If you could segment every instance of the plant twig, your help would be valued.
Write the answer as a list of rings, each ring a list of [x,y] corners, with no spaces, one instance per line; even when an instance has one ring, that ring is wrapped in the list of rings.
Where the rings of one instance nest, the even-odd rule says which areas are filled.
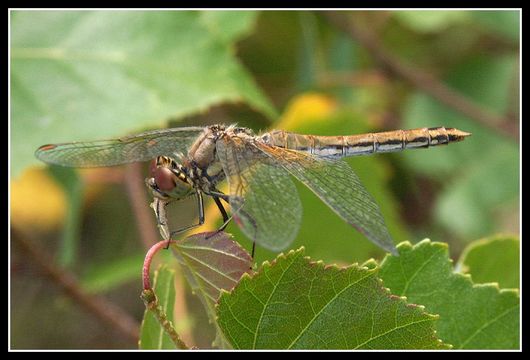
[[[54,283],[58,285],[61,289],[77,303],[93,314],[102,321],[108,324],[117,330],[119,334],[129,341],[137,342],[139,334],[138,332],[139,324],[128,314],[118,307],[102,298],[87,294],[81,287],[74,275],[67,270],[56,266],[43,249],[39,249],[37,245],[31,242],[21,233],[12,228],[12,238],[28,256],[31,260],[42,272],[46,276]]]
[[[517,140],[519,139],[518,128],[513,126],[510,120],[490,113],[460,93],[441,82],[429,74],[417,68],[404,63],[398,58],[385,49],[375,35],[366,29],[362,29],[346,15],[342,13],[333,11],[327,11],[321,13],[330,23],[346,33],[352,38],[357,41],[371,53],[375,60],[390,71],[431,96],[435,99],[457,111],[492,129]]]
[[[151,287],[150,276],[150,267],[153,257],[161,248],[165,248],[168,244],[168,240],[164,240],[157,243],[150,248],[146,255],[142,271],[143,285],[143,290],[141,294],[141,297],[147,309],[152,312],[170,338],[179,349],[190,349],[181,339],[179,335],[176,331],[171,321],[167,317],[166,313],[160,305],[157,297],[154,291]],[[170,243],[175,243],[175,241],[171,239]]]
[[[167,318],[166,314],[160,305],[156,296],[153,289],[144,289],[141,294],[141,297],[147,309],[151,311],[155,316],[165,331],[171,339],[178,349],[188,350],[189,348],[181,339],[174,327],[172,323]]]

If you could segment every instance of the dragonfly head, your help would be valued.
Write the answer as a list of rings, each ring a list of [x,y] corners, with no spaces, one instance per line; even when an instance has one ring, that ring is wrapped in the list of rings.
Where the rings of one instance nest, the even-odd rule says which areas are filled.
[[[184,168],[169,157],[160,156],[150,162],[150,177],[146,179],[146,184],[151,190],[154,196],[164,200],[177,200],[185,198],[195,193],[193,184],[187,175]]]

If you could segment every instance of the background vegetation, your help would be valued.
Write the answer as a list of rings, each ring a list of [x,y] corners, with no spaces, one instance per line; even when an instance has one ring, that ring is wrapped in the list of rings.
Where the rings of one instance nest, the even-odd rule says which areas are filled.
[[[470,272],[476,282],[499,282],[502,287],[518,288],[520,171],[519,144],[519,11],[368,11],[340,12],[278,11],[141,12],[109,11],[11,11],[10,92],[11,347],[15,349],[50,348],[137,348],[138,328],[145,308],[139,298],[141,265],[147,247],[158,238],[143,181],[146,165],[76,171],[62,168],[46,168],[32,156],[36,148],[44,143],[111,138],[154,128],[234,122],[258,131],[277,128],[304,133],[333,135],[434,126],[456,127],[474,134],[463,143],[426,150],[356,158],[347,160],[377,200],[396,243],[407,241],[414,244],[425,238],[448,243],[450,254],[462,272]],[[301,230],[291,249],[304,245],[306,257],[342,265],[374,259],[381,260],[384,253],[346,224],[307,190],[298,185],[304,210]],[[188,344],[209,348],[215,334],[199,301],[177,273],[176,327]],[[176,223],[186,224],[196,216],[191,201],[170,209]],[[209,205],[206,224],[197,231],[217,228],[221,222],[215,208]],[[248,250],[251,244],[232,223],[227,229]],[[256,263],[274,259],[276,254],[257,247]],[[467,246],[473,241],[499,233],[508,234],[481,242],[488,247]]]

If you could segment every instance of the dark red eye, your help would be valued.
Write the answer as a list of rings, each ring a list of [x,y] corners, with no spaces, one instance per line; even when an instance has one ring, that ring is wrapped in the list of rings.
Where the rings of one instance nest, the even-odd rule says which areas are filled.
[[[153,175],[155,183],[160,190],[165,192],[169,192],[174,189],[176,185],[174,181],[174,175],[168,168],[164,167],[158,167],[153,171]]]

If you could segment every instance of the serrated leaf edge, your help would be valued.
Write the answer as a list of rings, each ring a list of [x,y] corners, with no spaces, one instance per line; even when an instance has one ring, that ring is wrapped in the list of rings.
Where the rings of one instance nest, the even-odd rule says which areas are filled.
[[[221,301],[225,296],[230,296],[244,282],[250,281],[256,276],[264,272],[265,269],[269,269],[273,266],[280,260],[286,259],[291,256],[305,253],[305,247],[302,246],[296,250],[292,249],[287,254],[281,253],[274,259],[270,262],[266,260],[262,264],[258,271],[252,273],[244,273],[237,284],[229,291],[221,290],[220,295],[215,305],[216,314]],[[385,287],[382,279],[376,276],[380,288],[391,301],[403,302],[406,307],[415,309],[419,314],[428,317],[422,321],[435,321],[439,319],[441,315],[428,313],[425,309],[425,305],[411,303],[407,303],[407,297],[392,294],[389,288]],[[379,272],[379,266],[372,268],[363,265],[367,263],[372,264],[372,259],[370,259],[362,265],[355,263],[344,266],[340,266],[336,264],[330,264],[326,265],[323,260],[312,261],[309,256],[302,257],[307,261],[309,266],[319,266],[325,271],[334,270],[342,272],[354,267],[366,271],[366,277]],[[435,338],[439,348],[446,346],[450,349],[453,348],[453,344],[446,343],[441,339],[437,337],[437,332],[434,327],[432,337]],[[428,239],[424,239],[420,243],[433,243]],[[414,248],[408,241],[400,244],[408,245],[410,248]],[[216,322],[219,322],[219,315],[216,315]],[[443,246],[444,243],[437,243]]]
[[[267,269],[269,269],[274,266],[280,260],[285,260],[289,257],[299,253],[303,254],[305,252],[305,248],[306,247],[302,246],[295,250],[293,249],[285,254],[282,252],[278,254],[276,258],[271,261],[265,260],[261,265],[258,270],[251,273],[244,273],[241,277],[239,281],[230,291],[222,290],[222,295],[219,296],[216,306],[221,298],[224,294],[230,294],[237,288],[238,288],[243,281],[248,281],[256,276],[260,275]],[[325,264],[323,260],[312,261],[310,256],[304,256],[310,266],[319,266],[325,270],[332,269],[339,271],[344,271],[352,267],[357,267],[358,269],[370,272],[377,272],[379,268],[370,268],[366,266],[355,263],[343,266],[335,264]],[[382,280],[378,278],[378,280],[382,282]]]
[[[427,238],[413,245],[408,240],[397,245],[397,250],[403,249],[413,251],[421,247],[428,246],[442,248],[448,261],[451,263],[451,275],[461,279],[471,285],[471,289],[486,288],[493,288],[499,296],[515,296],[519,301],[519,307],[520,305],[519,289],[500,288],[498,283],[494,282],[488,283],[477,284],[473,282],[471,274],[466,274],[456,271],[453,265],[454,261],[449,257],[448,250],[449,248],[447,243],[430,241],[432,240]],[[380,268],[384,263],[392,254],[387,254],[379,266]],[[439,340],[443,342],[443,338]],[[469,339],[465,340],[469,342]]]
[[[426,238],[413,245],[409,241],[405,241],[397,245],[398,250],[403,249],[412,251],[416,250],[421,247],[428,246],[440,248],[444,251],[448,261],[452,264],[455,262],[449,256],[448,252],[449,248],[447,243],[441,242],[432,241]],[[516,289],[504,288],[500,288],[498,282],[482,283],[474,283],[472,278],[472,274],[466,273],[462,273],[456,270],[454,265],[452,267],[452,275],[458,276],[464,278],[466,281],[471,283],[473,287],[491,287],[496,288],[497,292],[502,293],[506,292],[508,293],[512,292],[518,294],[520,290]],[[380,268],[388,257],[393,255],[387,254],[379,266]]]

